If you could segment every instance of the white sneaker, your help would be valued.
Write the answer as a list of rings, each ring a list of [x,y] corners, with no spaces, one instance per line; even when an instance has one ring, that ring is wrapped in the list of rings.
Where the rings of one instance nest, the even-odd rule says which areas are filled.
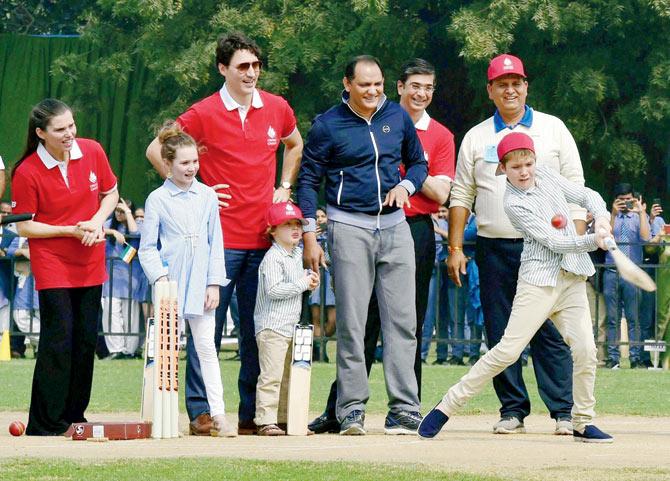
[[[571,420],[566,418],[556,420],[556,425],[554,433],[556,435],[573,435],[573,425]]]
[[[224,415],[217,415],[212,418],[212,427],[210,431],[211,436],[218,437],[237,437],[237,431],[227,420]]]
[[[526,431],[523,422],[517,418],[512,416],[501,418],[493,427],[493,433],[498,434],[504,434],[525,433]]]

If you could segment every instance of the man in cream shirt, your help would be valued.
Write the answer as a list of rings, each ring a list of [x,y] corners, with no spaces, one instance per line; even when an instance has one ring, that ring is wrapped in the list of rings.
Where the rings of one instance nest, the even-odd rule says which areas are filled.
[[[515,56],[504,54],[492,59],[489,66],[487,92],[497,109],[494,115],[469,130],[463,140],[458,156],[455,181],[452,187],[449,220],[449,276],[460,286],[459,271],[465,274],[466,259],[462,251],[464,226],[473,207],[477,215],[478,233],[475,258],[480,270],[481,299],[488,346],[492,347],[499,342],[507,325],[515,293],[523,241],[520,233],[514,229],[503,209],[503,195],[505,191],[505,176],[495,176],[498,161],[496,148],[500,140],[511,132],[522,132],[532,137],[536,147],[538,167],[549,166],[571,181],[584,185],[583,171],[576,144],[562,121],[556,117],[534,110],[526,104],[528,85],[522,61]],[[552,323],[547,321],[529,343],[540,395],[556,424],[554,432],[560,435],[571,435],[572,381],[572,363],[569,349]],[[492,427],[495,434],[525,433],[523,421],[530,412],[530,400],[523,380],[520,360],[494,378],[494,387],[501,404],[501,419]],[[571,205],[571,214],[579,234],[585,231],[585,210]]]

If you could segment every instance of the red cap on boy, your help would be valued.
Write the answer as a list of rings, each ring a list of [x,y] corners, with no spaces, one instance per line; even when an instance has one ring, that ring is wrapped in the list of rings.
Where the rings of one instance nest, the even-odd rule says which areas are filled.
[[[270,205],[267,215],[268,225],[273,227],[278,226],[289,220],[295,219],[300,221],[304,226],[308,222],[303,218],[303,214],[298,206],[290,202],[281,202]]]
[[[499,143],[497,147],[497,155],[500,163],[506,154],[512,151],[524,149],[529,150],[535,154],[534,143],[531,137],[526,134],[519,132],[512,132],[504,137]],[[503,175],[499,162],[496,172],[496,175]]]

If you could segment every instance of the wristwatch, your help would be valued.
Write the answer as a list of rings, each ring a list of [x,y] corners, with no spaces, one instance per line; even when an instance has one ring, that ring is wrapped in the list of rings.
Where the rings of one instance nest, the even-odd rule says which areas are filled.
[[[280,185],[283,188],[287,190],[291,190],[292,188],[292,186],[290,182],[286,181],[282,181]]]

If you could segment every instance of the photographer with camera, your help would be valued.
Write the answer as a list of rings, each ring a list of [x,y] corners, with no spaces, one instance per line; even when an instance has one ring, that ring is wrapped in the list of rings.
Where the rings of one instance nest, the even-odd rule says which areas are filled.
[[[606,367],[613,369],[619,369],[620,354],[618,342],[620,341],[621,306],[622,302],[628,328],[628,338],[631,343],[639,342],[641,338],[641,331],[639,321],[639,302],[640,296],[635,286],[618,277],[611,254],[607,252],[605,260],[607,267],[604,273],[604,294],[606,306],[606,313],[608,356]],[[646,205],[633,195],[632,185],[625,183],[615,184],[614,193],[615,198],[611,210],[612,214],[611,221],[614,237],[621,251],[637,264],[642,264],[643,258],[643,249],[641,243],[649,241],[650,237],[650,230],[648,216],[646,212]],[[629,346],[630,368],[641,368],[645,367],[641,360],[641,348],[639,344]]]

